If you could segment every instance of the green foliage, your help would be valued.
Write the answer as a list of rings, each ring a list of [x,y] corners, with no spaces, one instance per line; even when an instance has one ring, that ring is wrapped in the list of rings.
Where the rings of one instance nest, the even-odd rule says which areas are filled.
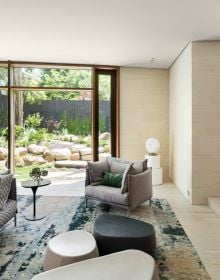
[[[109,144],[109,140],[99,140],[99,145],[103,147],[104,147],[104,146]]]
[[[35,113],[33,114],[29,114],[26,118],[25,123],[25,127],[28,128],[36,128],[40,127],[41,123],[42,123],[43,117],[41,117],[39,113]]]
[[[15,126],[15,135],[16,139],[17,139],[23,136],[24,134],[25,129],[23,127],[16,125]],[[8,127],[2,130],[2,136],[6,138],[4,139],[8,139]]]
[[[105,118],[102,116],[100,116],[99,119],[99,132],[101,133],[106,132],[106,125]]]
[[[41,101],[47,100],[47,95],[45,91],[24,91],[23,93],[24,101],[25,103],[32,104],[40,104],[43,102]]]
[[[61,120],[60,127],[59,126],[60,131],[64,131],[62,130],[67,129],[67,113],[68,112],[64,111],[61,116]]]
[[[0,67],[0,86],[4,86],[8,84],[8,71],[7,67]]]
[[[44,128],[38,129],[30,128],[25,131],[25,136],[28,141],[28,143],[37,144],[42,141],[45,140],[46,136],[46,129]]]
[[[99,96],[100,100],[104,100],[108,101],[110,100],[111,92],[111,77],[108,75],[100,75],[99,78]]]
[[[69,134],[79,135],[81,136],[85,136],[91,134],[91,119],[86,117],[80,121],[78,118],[73,119],[73,118],[68,119],[67,124],[67,129]]]
[[[4,128],[8,126],[8,115],[6,111],[1,111],[0,114],[0,128]]]
[[[8,143],[5,139],[4,137],[0,137],[0,147],[2,147],[6,148],[8,144]]]

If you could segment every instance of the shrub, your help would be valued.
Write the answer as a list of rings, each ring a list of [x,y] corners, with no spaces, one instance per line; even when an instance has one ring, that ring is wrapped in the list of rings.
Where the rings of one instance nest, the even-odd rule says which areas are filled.
[[[99,119],[99,132],[101,133],[106,132],[106,125],[105,118],[102,116],[100,116]]]
[[[45,128],[39,129],[29,128],[31,129],[26,129],[25,133],[25,137],[27,140],[26,139],[26,143],[28,139],[28,144],[32,143],[33,144],[37,144],[42,141],[47,137],[46,130]]]
[[[15,135],[16,139],[23,137],[25,129],[23,127],[16,125],[15,126]],[[4,136],[7,140],[8,136],[8,128],[6,128],[2,130],[2,136]]]
[[[61,118],[59,130],[62,131],[67,129],[67,115],[66,111],[64,111],[61,116]]]
[[[78,118],[73,119],[71,118],[70,118],[67,123],[67,129],[69,134],[73,134],[78,135],[79,133],[79,122]]]
[[[47,128],[47,131],[50,133],[57,133],[60,127],[61,124],[62,123],[54,119],[49,119],[51,120],[48,120],[46,124]]]
[[[25,122],[25,127],[28,128],[35,128],[35,129],[40,127],[41,123],[42,123],[43,117],[41,117],[39,113],[33,113],[35,114],[30,114],[26,117]]]

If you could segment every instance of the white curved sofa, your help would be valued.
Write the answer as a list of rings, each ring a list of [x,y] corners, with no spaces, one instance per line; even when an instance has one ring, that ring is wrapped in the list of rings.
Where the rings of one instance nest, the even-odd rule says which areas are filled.
[[[137,250],[127,250],[116,253],[96,258],[83,261],[65,266],[41,273],[32,278],[32,280],[80,280],[120,280],[124,279],[129,280],[159,280],[156,267],[154,259],[149,255],[141,251]]]

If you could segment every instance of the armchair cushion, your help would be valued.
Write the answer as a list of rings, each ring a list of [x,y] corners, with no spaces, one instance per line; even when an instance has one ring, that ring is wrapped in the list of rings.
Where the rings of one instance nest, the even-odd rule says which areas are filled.
[[[94,186],[88,185],[85,189],[85,195],[88,197],[92,197],[102,201],[111,203],[113,204],[128,205],[128,193],[121,194],[121,189],[102,185]]]
[[[108,161],[107,159],[103,159],[105,160],[94,162],[90,162],[88,161],[89,176],[90,176],[91,185],[95,186],[98,185],[102,184],[103,178],[103,176],[104,172],[108,172],[109,170],[109,166]]]
[[[104,172],[103,180],[102,184],[106,186],[116,187],[117,188],[121,188],[122,181],[123,175],[124,174],[113,174],[109,172]]]
[[[7,175],[1,175],[0,178],[0,210],[3,210],[5,206],[6,202],[8,198],[11,186],[12,180],[13,175],[11,174]]]
[[[121,192],[122,194],[128,191],[128,175],[135,175],[144,172],[147,168],[147,159],[143,161],[136,161],[130,164],[125,171],[123,175],[122,185],[121,188]]]
[[[110,170],[111,173],[116,174],[123,174],[128,166],[130,165],[130,162],[125,160],[120,159],[112,157],[108,157],[108,161]]]

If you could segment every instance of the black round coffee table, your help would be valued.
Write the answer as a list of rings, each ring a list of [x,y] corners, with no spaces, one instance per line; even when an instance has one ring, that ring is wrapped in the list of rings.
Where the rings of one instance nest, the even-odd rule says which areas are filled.
[[[46,216],[40,216],[36,214],[36,194],[38,187],[41,187],[46,186],[51,184],[51,181],[46,179],[43,179],[39,181],[32,180],[24,181],[21,184],[22,187],[27,188],[31,188],[33,193],[33,215],[31,216],[25,217],[27,220],[34,221],[40,220],[44,218]]]

